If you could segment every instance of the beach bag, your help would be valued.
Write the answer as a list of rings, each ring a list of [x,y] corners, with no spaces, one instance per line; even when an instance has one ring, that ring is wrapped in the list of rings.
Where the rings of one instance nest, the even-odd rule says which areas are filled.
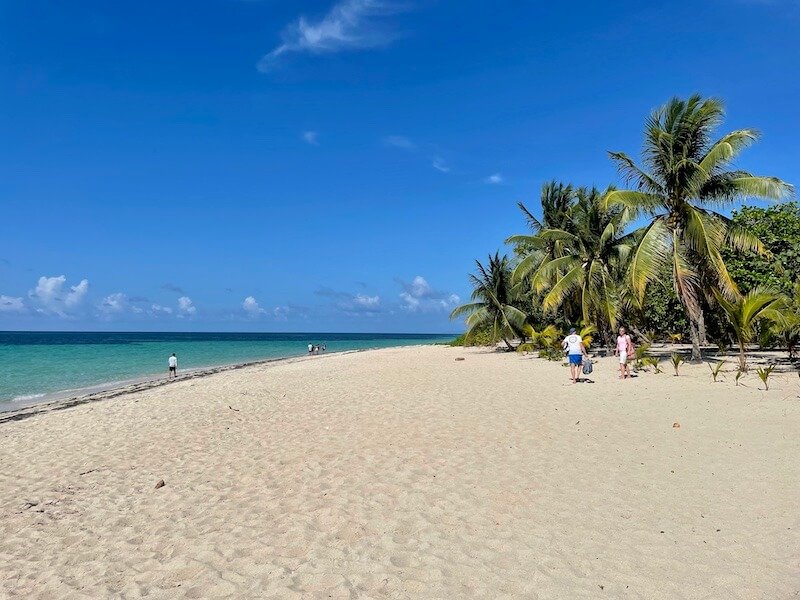
[[[587,359],[583,362],[583,366],[582,371],[584,375],[588,375],[592,373],[593,371],[592,361]]]

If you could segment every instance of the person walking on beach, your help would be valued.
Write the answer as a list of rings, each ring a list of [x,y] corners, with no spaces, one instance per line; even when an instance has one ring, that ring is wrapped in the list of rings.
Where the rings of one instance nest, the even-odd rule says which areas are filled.
[[[585,356],[588,360],[588,356],[581,336],[576,333],[576,328],[570,328],[569,335],[565,337],[562,344],[568,355],[571,379],[573,384],[578,383],[581,366]]]
[[[177,358],[175,352],[168,358],[169,374],[170,378],[174,377],[177,378]]]
[[[619,358],[619,379],[625,379],[630,377],[630,373],[628,363],[628,359],[634,355],[634,347],[630,336],[626,333],[626,329],[624,327],[620,327],[616,342],[615,353]]]

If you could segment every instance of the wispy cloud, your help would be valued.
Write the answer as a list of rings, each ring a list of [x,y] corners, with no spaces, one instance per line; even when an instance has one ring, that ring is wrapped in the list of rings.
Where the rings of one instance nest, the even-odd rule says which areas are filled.
[[[288,321],[288,318],[291,311],[291,308],[287,306],[278,306],[273,308],[272,315],[276,320],[281,321]]]
[[[500,173],[496,173],[489,176],[484,179],[484,183],[495,185],[503,184],[504,178]]]
[[[400,135],[391,135],[383,138],[383,142],[385,146],[406,150],[412,150],[416,149],[416,144],[407,137]]]
[[[157,304],[152,304],[151,308],[151,312],[154,316],[169,315],[173,315],[173,308],[164,306]]]
[[[332,306],[338,311],[351,316],[360,315],[369,315],[378,313],[383,311],[381,299],[379,295],[372,296],[362,293],[352,293],[334,290],[326,287],[321,287],[315,291],[315,294],[332,300]]]
[[[310,130],[302,132],[302,138],[307,144],[317,146],[319,145],[318,132]]]
[[[451,169],[450,168],[443,159],[439,157],[435,157],[433,160],[432,165],[433,168],[443,173],[449,173]]]
[[[160,287],[164,290],[180,294],[185,294],[184,290],[180,287],[174,284],[170,283],[165,283]]]
[[[319,20],[313,21],[304,16],[284,29],[281,36],[282,42],[270,52],[261,58],[257,65],[258,70],[262,72],[272,71],[279,63],[282,58],[294,53],[327,54],[350,50],[368,49],[384,46],[396,39],[397,35],[383,26],[380,21],[389,16],[406,10],[406,6],[393,0],[340,0]]]
[[[352,298],[352,294],[346,292],[338,291],[328,287],[323,286],[315,290],[314,294],[319,296],[336,299],[347,299]]]
[[[353,299],[353,303],[359,306],[369,308],[374,308],[380,306],[380,296],[376,295],[374,296],[370,296],[361,294],[357,294]]]

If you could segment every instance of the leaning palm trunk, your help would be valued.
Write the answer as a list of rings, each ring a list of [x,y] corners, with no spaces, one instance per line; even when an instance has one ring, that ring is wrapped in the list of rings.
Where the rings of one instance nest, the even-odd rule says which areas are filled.
[[[731,132],[712,142],[712,134],[723,118],[722,102],[694,95],[685,101],[675,98],[653,113],[646,124],[643,166],[639,166],[626,154],[619,152],[610,153],[623,176],[634,185],[632,189],[611,191],[606,196],[606,206],[622,206],[636,216],[648,215],[651,219],[631,259],[630,282],[638,297],[643,298],[648,284],[656,279],[667,265],[672,264],[676,292],[689,320],[693,359],[700,359],[700,344],[705,341],[705,325],[701,308],[702,290],[713,284],[729,301],[739,297],[739,290],[724,263],[722,252],[725,248],[741,251],[765,252],[763,245],[754,235],[733,223],[728,217],[707,207],[725,205],[746,198],[774,199],[778,200],[794,196],[794,187],[776,178],[753,175],[745,171],[729,169],[737,155],[759,137],[757,131],[744,129]]]

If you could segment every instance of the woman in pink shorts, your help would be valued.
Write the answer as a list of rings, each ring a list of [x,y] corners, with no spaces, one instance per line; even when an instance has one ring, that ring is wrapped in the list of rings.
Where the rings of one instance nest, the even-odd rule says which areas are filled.
[[[634,352],[634,347],[631,338],[626,332],[625,327],[620,327],[618,336],[616,342],[615,355],[619,356],[619,378],[624,379],[630,377],[630,374],[628,364],[628,358],[633,356]]]

